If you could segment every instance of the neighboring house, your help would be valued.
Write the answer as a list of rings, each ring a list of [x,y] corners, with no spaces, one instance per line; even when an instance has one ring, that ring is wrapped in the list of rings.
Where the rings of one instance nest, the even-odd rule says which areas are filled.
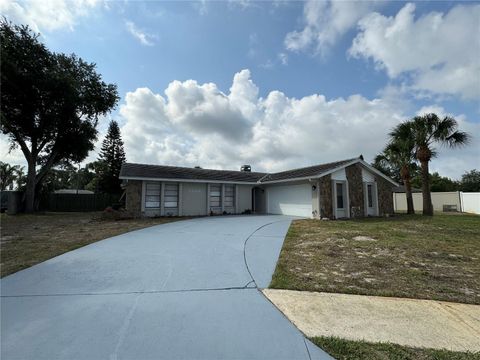
[[[85,195],[89,195],[94,194],[94,192],[89,190],[78,189],[61,189],[59,190],[55,190],[54,193],[57,194],[74,194]]]
[[[191,216],[228,213],[237,214],[246,212],[290,215],[307,217],[335,219],[368,216],[379,216],[393,213],[393,195],[392,188],[398,184],[368,164],[361,157],[270,174],[245,171],[232,171],[125,163],[122,168],[119,176],[125,183],[127,209],[137,214],[148,216]]]

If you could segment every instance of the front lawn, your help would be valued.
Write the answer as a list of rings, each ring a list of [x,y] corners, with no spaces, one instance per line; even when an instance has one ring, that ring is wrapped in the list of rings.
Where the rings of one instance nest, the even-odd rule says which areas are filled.
[[[283,246],[270,287],[282,289],[301,290],[428,299],[480,304],[480,216],[453,214],[428,217],[417,215],[400,215],[390,218],[376,218],[342,221],[297,220],[292,223]]]
[[[183,218],[145,218],[122,220],[98,220],[100,213],[42,213],[33,215],[25,214],[13,215],[1,214],[0,221],[1,225],[0,248],[0,275],[3,277],[61,254],[103,239],[146,227],[182,219]]]
[[[333,337],[315,337],[310,340],[334,357],[339,360],[386,360],[384,359],[396,360],[480,360],[480,354],[468,352],[454,352],[445,350],[425,349],[408,347],[394,344],[384,343],[372,343],[361,341],[357,341],[345,340]]]

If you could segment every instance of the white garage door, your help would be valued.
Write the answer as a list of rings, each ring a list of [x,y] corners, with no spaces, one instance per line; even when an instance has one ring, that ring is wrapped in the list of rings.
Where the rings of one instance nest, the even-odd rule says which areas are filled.
[[[312,215],[312,192],[310,183],[298,185],[274,186],[267,188],[268,204],[268,213],[276,214],[311,217]]]

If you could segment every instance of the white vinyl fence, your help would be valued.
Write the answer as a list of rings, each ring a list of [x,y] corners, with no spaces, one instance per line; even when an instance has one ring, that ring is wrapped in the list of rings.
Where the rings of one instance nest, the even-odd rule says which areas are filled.
[[[456,191],[457,192],[431,192],[434,211],[454,211],[478,214],[480,214],[480,193],[476,192],[468,193]],[[407,209],[406,198],[405,193],[393,193],[394,207],[395,211],[406,211]],[[415,211],[423,211],[423,198],[422,193],[413,193],[413,198]]]
[[[478,214],[480,214],[480,192],[470,193],[461,192],[461,194],[462,212]]]

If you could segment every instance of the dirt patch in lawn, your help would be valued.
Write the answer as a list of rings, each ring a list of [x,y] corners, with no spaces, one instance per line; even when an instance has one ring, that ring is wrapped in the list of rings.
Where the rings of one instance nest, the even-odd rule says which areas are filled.
[[[142,218],[117,221],[113,220],[100,220],[100,213],[42,213],[31,215],[23,214],[12,216],[1,214],[0,221],[0,258],[1,262],[0,271],[1,277],[5,276],[36,264],[61,254],[103,239],[146,227],[179,220],[186,218]]]
[[[292,223],[286,238],[270,287],[284,289],[417,298],[480,304],[480,216],[470,215],[437,215],[433,217],[425,217],[418,215],[400,215],[392,218],[339,221],[298,220]]]

